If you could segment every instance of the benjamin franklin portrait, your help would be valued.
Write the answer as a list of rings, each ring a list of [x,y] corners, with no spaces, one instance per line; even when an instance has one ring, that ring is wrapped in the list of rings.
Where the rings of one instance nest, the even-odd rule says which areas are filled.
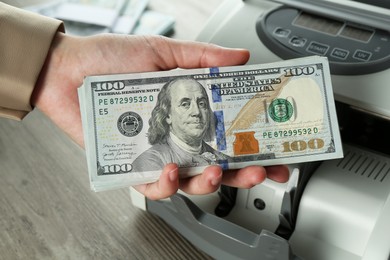
[[[189,167],[204,166],[217,163],[228,159],[227,156],[215,150],[205,142],[213,140],[214,136],[214,116],[210,106],[208,96],[203,86],[198,82],[191,78],[177,78],[165,84],[160,91],[156,105],[153,110],[149,122],[148,141],[152,146],[138,157],[133,163],[133,170],[136,172],[160,170],[168,163],[176,163],[181,167]]]

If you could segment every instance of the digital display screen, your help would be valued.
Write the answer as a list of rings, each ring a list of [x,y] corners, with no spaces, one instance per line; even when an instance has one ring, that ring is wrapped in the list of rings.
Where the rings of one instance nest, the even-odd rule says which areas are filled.
[[[306,13],[301,13],[295,20],[293,23],[294,25],[303,27],[307,29],[309,29],[328,34],[333,35],[337,35],[338,33],[342,28],[344,24],[344,23],[337,21],[318,16],[313,15]]]
[[[366,42],[368,42],[372,36],[374,32],[372,31],[359,28],[348,25],[346,25],[340,33],[340,35],[344,37],[361,41]]]
[[[344,24],[346,23],[335,20],[302,12],[296,18],[292,24],[298,26],[308,29],[327,34],[334,36],[340,35],[340,36],[354,40],[362,41],[364,42],[368,42],[374,33],[374,31],[360,28],[346,24],[344,27]]]

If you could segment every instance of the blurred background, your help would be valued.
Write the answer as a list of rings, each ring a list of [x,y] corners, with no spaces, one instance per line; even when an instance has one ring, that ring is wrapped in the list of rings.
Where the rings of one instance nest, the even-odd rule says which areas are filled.
[[[126,34],[151,34],[164,35],[181,39],[194,39],[198,35],[210,14],[218,7],[223,0],[208,0],[207,3],[201,1],[191,0],[182,1],[178,0],[73,0],[3,0],[2,2],[18,7],[38,13],[63,20],[66,26],[67,34],[80,35],[84,36],[107,32]]]

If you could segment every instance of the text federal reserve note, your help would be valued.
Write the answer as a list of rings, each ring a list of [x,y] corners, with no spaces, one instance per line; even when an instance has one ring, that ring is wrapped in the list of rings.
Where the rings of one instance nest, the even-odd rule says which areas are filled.
[[[343,157],[327,58],[314,56],[310,57],[267,64],[158,72],[130,74],[96,76],[86,77],[84,84],[79,90],[86,149],[92,188],[98,191],[157,181],[164,165],[171,162],[178,163],[182,177],[198,174],[209,164],[219,164],[225,169],[233,169],[255,164],[266,165],[286,164],[333,159]]]

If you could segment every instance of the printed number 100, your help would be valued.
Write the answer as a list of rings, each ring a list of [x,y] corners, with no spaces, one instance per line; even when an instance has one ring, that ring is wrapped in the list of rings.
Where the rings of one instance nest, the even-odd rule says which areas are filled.
[[[299,140],[291,142],[285,142],[282,144],[284,149],[283,152],[287,152],[302,151],[309,149],[308,148],[313,150],[320,149],[323,147],[324,147],[324,142],[322,139],[316,138],[314,139],[312,139],[307,142],[303,140]]]

